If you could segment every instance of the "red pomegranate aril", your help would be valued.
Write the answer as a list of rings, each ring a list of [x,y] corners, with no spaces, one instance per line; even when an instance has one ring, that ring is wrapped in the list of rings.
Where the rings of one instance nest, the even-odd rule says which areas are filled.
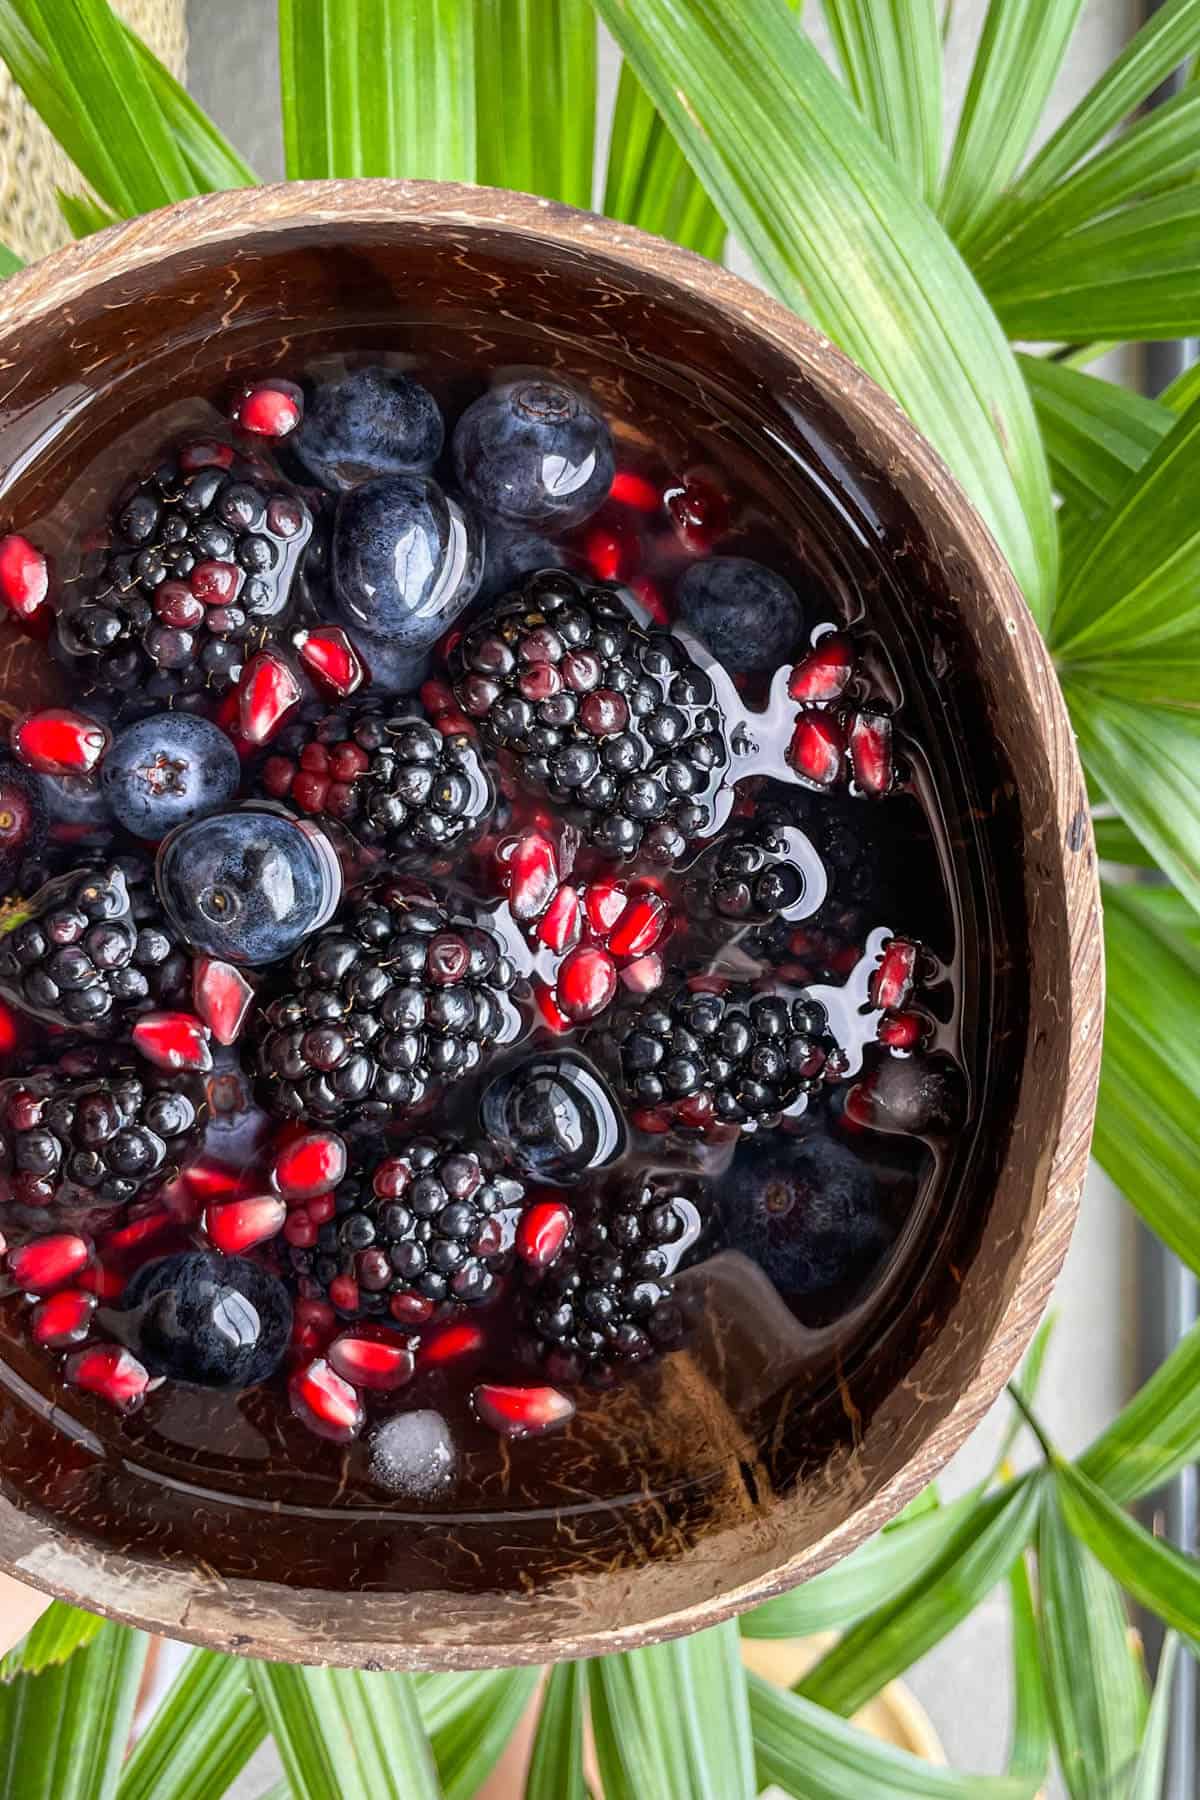
[[[729,504],[723,492],[702,475],[685,476],[682,486],[669,489],[662,495],[665,507],[677,532],[689,550],[706,551],[729,527]]]
[[[626,531],[596,525],[587,534],[585,542],[585,556],[596,577],[604,581],[617,581],[628,577],[636,567],[639,560],[639,547],[635,536]]]
[[[41,1301],[34,1307],[31,1317],[31,1335],[36,1343],[48,1349],[61,1350],[75,1347],[87,1338],[98,1302],[96,1296],[79,1288],[66,1288]]]
[[[245,1197],[250,1191],[247,1174],[210,1156],[200,1155],[191,1161],[183,1171],[183,1181],[201,1203],[215,1203],[237,1197]]]
[[[357,1309],[359,1302],[359,1289],[357,1281],[351,1276],[339,1275],[329,1283],[329,1297],[334,1306],[343,1312],[352,1312]]]
[[[21,1032],[16,1013],[6,1004],[0,1001],[0,1056],[12,1055],[20,1041]]]
[[[310,1199],[336,1188],[345,1176],[348,1159],[345,1141],[335,1132],[320,1129],[293,1140],[279,1151],[272,1167],[272,1182],[285,1199]]]
[[[614,476],[609,492],[610,499],[639,511],[649,513],[656,512],[660,503],[660,496],[657,488],[649,479],[631,470],[618,470]]]
[[[322,626],[314,630],[302,630],[295,633],[292,640],[302,664],[318,684],[335,696],[344,697],[356,692],[368,677],[368,671],[362,658],[344,630],[339,627]]]
[[[788,762],[802,778],[815,787],[828,788],[836,782],[841,771],[845,744],[840,724],[828,714],[812,712],[801,714],[796,722],[788,753]]]
[[[888,1048],[900,1050],[911,1050],[921,1042],[924,1027],[921,1015],[911,1011],[886,1012],[880,1019],[877,1031],[878,1040]]]
[[[430,721],[444,737],[477,736],[476,726],[466,715],[456,710],[445,710]]]
[[[487,1383],[478,1385],[473,1391],[472,1400],[479,1420],[504,1437],[517,1438],[540,1435],[565,1425],[574,1415],[576,1409],[573,1401],[557,1389],[547,1386],[513,1386]]]
[[[615,963],[607,951],[594,946],[583,945],[568,953],[559,969],[555,986],[555,995],[560,1010],[575,1024],[594,1018],[610,1004],[616,992],[618,979]]]
[[[130,1413],[139,1407],[151,1385],[150,1377],[145,1367],[127,1348],[104,1343],[78,1351],[68,1358],[64,1371],[66,1381],[72,1386],[100,1397],[122,1413]]]
[[[848,638],[837,632],[824,636],[795,666],[788,681],[788,693],[791,699],[803,704],[827,703],[839,698],[845,690],[854,672],[854,649]]]
[[[457,705],[453,690],[445,681],[434,678],[423,683],[419,690],[419,697],[427,713],[435,719],[438,714],[451,710],[455,710]]]
[[[550,950],[560,954],[572,948],[578,943],[582,930],[583,912],[578,891],[572,885],[564,884],[558,888],[548,907],[537,924],[536,935]]]
[[[55,776],[87,775],[98,767],[111,741],[110,733],[101,722],[68,708],[51,708],[27,716],[13,725],[11,732],[12,747],[20,762],[36,772]]]
[[[49,588],[49,571],[46,556],[25,537],[17,532],[0,537],[0,598],[24,629],[36,635],[44,635],[49,625],[49,610],[46,605]]]
[[[233,601],[240,588],[244,574],[236,564],[214,559],[207,559],[197,564],[188,577],[188,583],[191,593],[207,607],[228,605]]]
[[[624,966],[620,972],[621,983],[629,991],[636,994],[647,994],[656,990],[663,982],[665,975],[665,965],[661,953],[654,951]]]
[[[893,1011],[904,1007],[912,992],[918,949],[912,941],[900,938],[892,938],[885,947],[878,967],[871,977],[869,991],[872,1004],[883,1011]]]
[[[96,1296],[99,1301],[114,1301],[120,1298],[126,1284],[128,1276],[108,1265],[95,1262],[80,1272],[76,1284]]]
[[[265,649],[252,656],[244,669],[238,688],[238,727],[243,738],[251,744],[262,745],[270,741],[290,713],[303,700],[303,689],[293,669],[275,650]]]
[[[590,927],[598,936],[606,937],[624,913],[628,899],[628,893],[624,884],[613,879],[603,879],[589,884],[584,893],[584,902]]]
[[[345,1333],[330,1344],[327,1354],[329,1363],[336,1374],[362,1388],[380,1391],[389,1391],[403,1386],[411,1379],[415,1365],[412,1349],[407,1341],[381,1329],[370,1327]]]
[[[197,956],[193,963],[193,1002],[198,1016],[220,1045],[229,1046],[236,1042],[240,1035],[254,997],[254,988],[236,966],[216,958]]]
[[[648,1135],[662,1135],[670,1131],[672,1122],[669,1113],[663,1108],[643,1108],[630,1113],[630,1121],[635,1129]]]
[[[533,988],[534,1001],[542,1021],[549,1029],[557,1034],[564,1033],[572,1029],[572,1022],[560,1009],[553,989],[543,981],[535,981]]]
[[[572,1215],[570,1208],[562,1200],[544,1200],[529,1204],[522,1213],[517,1228],[515,1246],[518,1256],[532,1268],[541,1269],[548,1267],[559,1255],[571,1229]]]
[[[662,936],[670,917],[668,904],[659,894],[652,892],[632,897],[609,934],[608,947],[613,955],[622,958],[639,956],[652,949]]]
[[[878,797],[888,792],[894,780],[894,767],[892,737],[893,731],[891,717],[881,713],[857,712],[851,722],[849,736],[850,752],[855,781],[859,789],[868,797]]]
[[[651,621],[661,626],[668,626],[671,621],[671,614],[658,584],[647,576],[638,576],[631,579],[629,585],[637,600],[644,609]]]
[[[554,845],[548,837],[537,831],[528,831],[519,837],[507,862],[509,907],[514,919],[524,923],[537,919],[549,905],[559,881],[558,861]]]
[[[271,439],[282,439],[295,429],[303,416],[303,394],[300,388],[288,380],[258,382],[245,386],[235,398],[229,414],[232,422],[251,434]]]
[[[675,1118],[681,1123],[691,1128],[703,1129],[714,1120],[714,1108],[711,1095],[704,1093],[697,1093],[675,1103],[674,1112]]]
[[[104,1240],[105,1253],[120,1260],[140,1250],[143,1246],[177,1223],[171,1213],[161,1208],[143,1215],[108,1233]]]
[[[422,1342],[420,1356],[421,1363],[443,1364],[476,1353],[482,1349],[485,1342],[484,1333],[478,1325],[466,1321],[451,1323],[437,1329]]]
[[[287,1218],[287,1208],[282,1200],[271,1194],[243,1199],[237,1199],[207,1208],[204,1217],[204,1228],[213,1246],[227,1254],[236,1254],[272,1239],[279,1234]]]
[[[289,1398],[293,1414],[317,1435],[342,1444],[351,1443],[360,1432],[365,1417],[356,1390],[334,1370],[325,1358],[318,1358],[293,1372],[289,1380]]]
[[[602,737],[619,733],[625,729],[629,720],[629,708],[624,696],[612,690],[600,689],[586,695],[580,705],[579,714],[580,721],[586,731],[593,736]]]
[[[48,1292],[69,1283],[86,1267],[91,1255],[91,1248],[87,1240],[76,1234],[66,1232],[50,1234],[32,1239],[22,1246],[9,1252],[7,1261],[8,1271],[13,1281],[23,1292],[34,1293]]]
[[[197,1017],[190,1013],[166,1011],[144,1014],[134,1024],[131,1034],[133,1044],[140,1054],[157,1067],[168,1070],[186,1069],[208,1073],[213,1066],[208,1027]]]

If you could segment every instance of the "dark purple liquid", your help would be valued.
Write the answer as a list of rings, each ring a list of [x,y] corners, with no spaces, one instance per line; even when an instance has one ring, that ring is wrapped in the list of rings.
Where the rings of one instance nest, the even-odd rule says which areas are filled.
[[[657,1171],[701,1185],[717,1218],[683,1284],[696,1319],[685,1349],[626,1373],[614,1387],[572,1389],[578,1412],[562,1432],[506,1443],[474,1418],[468,1396],[477,1380],[528,1382],[500,1304],[471,1314],[486,1334],[477,1354],[418,1373],[398,1395],[366,1396],[368,1429],[344,1449],[315,1438],[288,1410],[284,1376],[241,1395],[163,1387],[130,1419],[60,1385],[53,1358],[28,1343],[26,1302],[14,1295],[0,1302],[0,1444],[10,1492],[117,1546],[205,1562],[217,1571],[334,1588],[495,1587],[561,1568],[568,1542],[581,1557],[643,1556],[701,1533],[738,1468],[752,1507],[758,1483],[813,1482],[899,1381],[944,1311],[948,1267],[971,1254],[971,1197],[1001,1145],[1012,1094],[988,1050],[1010,1010],[1004,944],[1019,922],[998,906],[987,816],[1004,818],[1005,797],[978,792],[971,745],[944,669],[914,663],[907,620],[923,596],[897,588],[869,502],[847,466],[835,485],[815,443],[812,467],[781,482],[737,396],[715,416],[680,376],[675,389],[566,346],[561,366],[590,384],[611,418],[625,495],[676,495],[675,513],[694,512],[690,539],[668,507],[615,499],[561,542],[568,566],[615,578],[669,616],[677,583],[698,552],[754,556],[793,583],[805,606],[805,641],[831,626],[851,629],[870,694],[895,714],[899,784],[880,802],[764,781],[739,789],[739,813],[782,797],[817,850],[827,891],[823,904],[756,962],[735,946],[720,966],[816,989],[848,1060],[844,1080],[824,1085],[781,1133],[832,1140],[865,1163],[874,1189],[874,1253],[805,1296],[782,1298],[763,1269],[723,1245],[733,1143],[633,1131],[625,1160],[605,1181]],[[846,1118],[846,1095],[885,1058],[866,986],[886,939],[909,936],[923,947],[919,1005],[929,1023],[922,1055],[955,1070],[965,1104],[953,1131],[881,1132]],[[77,431],[63,455],[62,499],[51,513],[20,525],[66,569],[77,554],[81,524],[101,525],[111,495],[168,440],[223,428],[201,381],[154,416],[122,419],[120,432]],[[407,327],[408,356],[389,358],[396,334],[355,332],[352,348],[323,338],[307,360],[293,338],[280,369],[320,378],[364,357],[401,362],[434,390],[451,424],[500,367],[546,360],[545,344],[463,341],[439,327]],[[396,1410],[433,1409],[445,1419],[459,1456],[456,1484],[434,1499],[388,1491],[370,1469],[371,1425]],[[245,1085],[230,1077],[213,1089],[227,1158],[253,1130]],[[476,1090],[462,1089],[428,1123],[450,1134],[471,1132]],[[467,857],[457,874],[492,907],[501,906],[478,858]],[[530,1008],[520,1051],[573,1046],[539,1027]],[[253,326],[239,343],[243,367],[268,367],[277,350],[253,344]],[[663,884],[679,919],[687,918],[684,869]],[[747,708],[767,702],[766,678],[740,683]],[[794,707],[772,726],[781,758]],[[685,955],[681,928],[667,958]]]

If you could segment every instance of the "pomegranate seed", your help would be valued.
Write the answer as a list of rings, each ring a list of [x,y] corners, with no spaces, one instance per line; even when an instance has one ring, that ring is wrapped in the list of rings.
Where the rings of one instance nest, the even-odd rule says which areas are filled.
[[[305,1209],[310,1220],[317,1226],[328,1222],[335,1216],[336,1210],[335,1196],[330,1193],[311,1197],[305,1204]]]
[[[415,1366],[413,1352],[408,1342],[380,1328],[364,1327],[344,1334],[333,1341],[328,1350],[328,1360],[334,1372],[345,1380],[367,1389],[386,1391],[403,1386],[410,1380]]]
[[[678,534],[690,550],[706,551],[729,527],[729,510],[727,498],[712,482],[697,473],[685,477],[682,485],[665,491],[663,497],[665,507]]]
[[[849,734],[851,759],[856,783],[865,796],[875,797],[885,794],[892,785],[894,774],[891,717],[881,713],[857,712],[852,721]]]
[[[529,830],[518,839],[508,862],[509,906],[513,917],[519,921],[528,922],[538,918],[550,903],[559,882],[558,864],[554,845],[543,833]]]
[[[621,732],[627,726],[629,718],[628,704],[623,695],[611,690],[600,689],[587,694],[580,705],[579,715],[580,721],[586,731],[593,736],[602,737]]]
[[[578,942],[582,929],[582,909],[578,891],[571,884],[559,887],[537,926],[537,937],[553,951],[560,954],[571,948]]]
[[[430,1319],[435,1309],[435,1303],[426,1296],[411,1292],[401,1292],[392,1295],[389,1302],[389,1309],[393,1317],[399,1322],[414,1326],[421,1326]]]
[[[336,1188],[345,1176],[348,1161],[345,1141],[335,1131],[319,1130],[295,1139],[279,1152],[275,1159],[272,1171],[272,1183],[282,1196],[289,1199],[310,1199]]]
[[[569,1020],[578,1023],[595,1017],[609,1005],[615,994],[617,986],[617,971],[612,958],[607,951],[593,946],[583,945],[570,952],[564,959],[557,976],[555,994],[559,1008]]]
[[[44,635],[50,625],[46,604],[49,588],[49,571],[46,556],[21,534],[11,533],[0,538],[0,598],[26,631],[36,627],[36,635]]]
[[[176,1224],[176,1220],[165,1209],[157,1209],[109,1233],[105,1239],[105,1251],[119,1259],[137,1251],[147,1242],[160,1235],[164,1229]]]
[[[912,941],[894,937],[886,945],[878,967],[872,975],[869,989],[872,1005],[884,1011],[893,1011],[904,1007],[912,991],[918,948]]]
[[[36,1304],[31,1317],[31,1331],[34,1341],[44,1347],[57,1350],[67,1349],[82,1343],[88,1335],[97,1303],[96,1296],[77,1288],[65,1288]]]
[[[890,1049],[908,1050],[914,1048],[920,1043],[923,1033],[923,1021],[919,1014],[909,1011],[886,1012],[880,1019],[877,1032],[878,1040]]]
[[[297,676],[287,662],[273,649],[265,649],[252,656],[244,669],[238,688],[238,727],[244,739],[255,746],[265,744],[274,736],[288,715],[303,698],[303,691]]]
[[[485,1340],[483,1331],[478,1325],[468,1322],[455,1322],[442,1327],[433,1333],[422,1343],[420,1355],[423,1363],[443,1364],[477,1352],[483,1348]]]
[[[628,897],[627,889],[623,883],[612,879],[606,879],[589,884],[585,892],[584,901],[589,923],[597,936],[606,937],[624,913]]]
[[[357,1309],[359,1302],[359,1290],[357,1281],[351,1276],[339,1275],[329,1283],[329,1297],[334,1306],[343,1312],[352,1312]]]
[[[630,470],[619,470],[614,476],[609,492],[609,498],[640,511],[649,513],[657,510],[660,502],[660,497],[656,486],[645,477]]]
[[[97,768],[111,741],[110,733],[99,721],[66,708],[52,708],[25,717],[12,727],[11,739],[14,752],[25,766],[39,773],[51,775],[87,775]]]
[[[635,539],[618,529],[595,526],[588,532],[585,543],[585,556],[596,577],[601,580],[618,581],[632,572],[638,562],[638,548]]]
[[[213,1066],[209,1040],[209,1029],[193,1014],[181,1012],[156,1012],[142,1015],[134,1024],[131,1035],[134,1046],[146,1059],[157,1067],[169,1070],[187,1069],[208,1072]]]
[[[246,1196],[250,1191],[245,1173],[209,1156],[199,1155],[183,1171],[183,1181],[199,1201],[204,1204],[216,1203],[233,1198]]]
[[[231,1046],[239,1037],[254,997],[254,989],[242,973],[232,964],[206,956],[197,956],[193,964],[193,1002],[198,1016],[220,1045]]]
[[[277,1197],[265,1195],[246,1199],[238,1199],[206,1208],[203,1221],[204,1229],[214,1246],[227,1254],[235,1254],[270,1240],[279,1234],[287,1217],[287,1210],[283,1201]]]
[[[572,1029],[572,1022],[559,1008],[553,989],[543,982],[536,981],[533,990],[535,1003],[543,1021],[550,1030],[556,1033],[563,1033]]]
[[[653,948],[661,937],[669,919],[669,907],[659,894],[650,892],[631,899],[613,927],[608,940],[608,947],[612,954],[622,958],[639,956]]]
[[[236,397],[230,411],[232,422],[251,434],[272,439],[282,439],[297,427],[303,414],[303,392],[293,383],[281,380],[259,382],[246,385]]]
[[[95,1394],[122,1412],[131,1412],[140,1406],[150,1385],[150,1377],[145,1367],[124,1347],[106,1344],[78,1351],[67,1359],[64,1371],[65,1379],[76,1388]]]
[[[363,1424],[364,1414],[355,1389],[337,1373],[324,1358],[318,1358],[293,1373],[289,1380],[289,1395],[292,1413],[317,1435],[339,1443],[349,1443],[356,1438]]]
[[[453,691],[446,682],[436,679],[431,679],[422,684],[419,690],[419,696],[426,711],[432,719],[442,712],[455,710],[457,704]]]
[[[649,1135],[663,1135],[671,1129],[671,1119],[667,1112],[658,1108],[636,1110],[631,1115],[631,1122],[637,1130]]]
[[[440,713],[431,721],[439,732],[448,737],[469,736],[477,736],[475,724],[461,712],[454,710],[447,710]]]
[[[234,450],[230,445],[207,439],[200,439],[183,446],[179,453],[179,466],[184,473],[192,473],[206,467],[230,468],[234,459]]]
[[[313,631],[302,630],[295,634],[292,641],[304,666],[319,684],[335,695],[343,697],[355,692],[367,680],[368,672],[361,657],[344,630],[338,627],[323,626]]]
[[[90,1261],[91,1249],[87,1240],[73,1233],[56,1233],[32,1239],[23,1246],[10,1252],[8,1256],[8,1271],[21,1291],[33,1293],[48,1292],[71,1281]]]
[[[547,1268],[560,1253],[573,1223],[571,1210],[562,1200],[543,1200],[527,1206],[518,1223],[515,1246],[518,1255],[528,1264],[537,1269]]]
[[[815,787],[828,788],[839,778],[845,745],[841,728],[835,719],[823,713],[803,713],[797,720],[788,752],[788,761],[800,777]]]
[[[788,693],[791,699],[804,704],[827,703],[840,697],[849,683],[854,670],[854,652],[852,644],[844,635],[834,632],[825,636],[795,665],[788,683]]]
[[[548,1386],[531,1387],[481,1384],[473,1390],[472,1399],[477,1415],[483,1423],[505,1437],[520,1438],[542,1434],[566,1424],[575,1415],[575,1403],[558,1390]]]
[[[652,621],[661,626],[669,626],[671,615],[660,589],[654,581],[647,577],[641,576],[629,582],[633,593]]]
[[[225,606],[232,602],[240,588],[243,577],[241,569],[236,564],[214,559],[209,559],[199,563],[190,573],[188,583],[191,593],[207,606]]]
[[[678,1122],[688,1127],[696,1129],[704,1129],[714,1119],[714,1105],[711,1095],[703,1092],[691,1095],[675,1104],[674,1115]]]
[[[620,973],[620,981],[630,991],[636,994],[647,994],[654,991],[662,984],[665,974],[665,967],[661,953],[654,951],[625,966]]]

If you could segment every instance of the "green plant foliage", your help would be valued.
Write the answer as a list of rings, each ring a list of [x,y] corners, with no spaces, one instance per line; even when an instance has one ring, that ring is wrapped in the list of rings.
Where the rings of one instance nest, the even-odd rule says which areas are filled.
[[[36,1674],[49,1667],[63,1662],[77,1650],[89,1644],[98,1634],[104,1622],[101,1617],[55,1600],[47,1609],[25,1637],[0,1660],[0,1682],[5,1682],[22,1673]]]
[[[476,178],[481,183],[542,195],[588,209],[592,203],[596,86],[596,22],[590,0],[475,0],[476,122],[477,131]]]

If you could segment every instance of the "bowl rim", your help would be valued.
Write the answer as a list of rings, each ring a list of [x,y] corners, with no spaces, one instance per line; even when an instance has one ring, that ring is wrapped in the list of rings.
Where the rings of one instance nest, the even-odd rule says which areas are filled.
[[[962,540],[985,596],[1003,624],[1038,723],[1054,789],[1057,868],[1065,899],[1071,1018],[1065,1095],[1045,1191],[1010,1298],[973,1376],[890,1481],[825,1536],[750,1580],[628,1624],[560,1631],[551,1612],[544,1636],[505,1641],[495,1614],[481,1621],[486,1641],[381,1643],[340,1630],[315,1639],[299,1598],[320,1599],[321,1591],[237,1578],[209,1580],[198,1570],[113,1552],[19,1508],[0,1494],[0,1569],[47,1593],[150,1631],[220,1650],[273,1659],[382,1668],[466,1669],[590,1656],[649,1644],[715,1624],[820,1572],[878,1530],[937,1474],[998,1396],[1030,1341],[1066,1254],[1082,1194],[1099,1078],[1104,983],[1099,881],[1086,790],[1071,727],[1051,661],[1009,567],[981,518],[945,464],[891,397],[831,342],[764,291],[707,259],[628,225],[536,196],[454,183],[359,178],[279,183],[202,195],[116,225],[53,253],[0,285],[0,334],[55,312],[70,326],[72,305],[93,288],[172,256],[273,231],[418,223],[447,232],[476,228],[602,256],[640,278],[700,297],[734,326],[768,341],[847,414],[865,416],[888,440],[907,479]],[[370,1596],[364,1620],[386,1600],[403,1615],[405,1595]],[[227,297],[237,307],[235,274]]]

